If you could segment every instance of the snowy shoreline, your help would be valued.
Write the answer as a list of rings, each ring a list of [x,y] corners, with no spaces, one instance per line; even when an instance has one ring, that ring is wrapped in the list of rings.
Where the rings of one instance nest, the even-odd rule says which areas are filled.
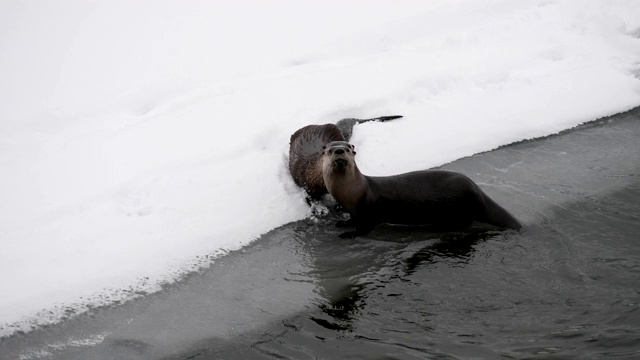
[[[640,3],[633,1],[526,1],[515,4],[496,1],[480,3],[461,1],[401,2],[401,6],[367,2],[366,17],[359,18],[363,3],[336,13],[337,2],[326,4],[316,21],[287,15],[281,10],[300,11],[284,1],[268,8],[249,1],[223,11],[214,4],[194,8],[169,1],[153,9],[138,1],[125,10],[120,2],[72,7],[62,2],[0,5],[0,75],[6,79],[0,89],[7,105],[0,111],[0,199],[0,266],[3,294],[0,304],[0,337],[29,329],[93,307],[114,303],[154,290],[210,263],[209,256],[240,248],[270,230],[309,215],[302,193],[292,182],[285,166],[289,134],[306,124],[332,122],[342,118],[401,114],[405,118],[390,123],[358,125],[351,141],[358,146],[361,170],[370,175],[383,175],[436,166],[513,142],[544,136],[640,105]],[[147,12],[148,21],[142,24],[139,14]],[[335,22],[330,30],[320,25]],[[56,14],[67,21],[60,25]],[[234,25],[239,17],[247,22]]]
[[[373,316],[379,319],[381,311],[394,309],[387,326],[402,326],[405,316],[398,320],[397,311],[413,300],[416,306],[434,306],[428,299],[449,297],[449,301],[434,304],[450,304],[469,292],[478,281],[487,283],[478,288],[485,299],[495,299],[495,292],[483,290],[502,280],[501,290],[523,297],[535,296],[546,301],[542,310],[536,302],[523,309],[508,307],[503,311],[516,311],[518,315],[496,319],[482,312],[486,321],[515,321],[515,329],[521,328],[523,319],[539,319],[541,313],[547,314],[537,333],[525,332],[524,344],[529,344],[533,335],[560,349],[577,353],[594,343],[572,338],[548,339],[549,326],[560,332],[567,325],[550,312],[592,319],[594,310],[604,313],[633,311],[626,303],[633,302],[634,271],[619,271],[615,264],[606,266],[566,251],[568,238],[575,239],[570,247],[584,255],[593,239],[604,242],[592,256],[629,253],[629,263],[636,261],[624,244],[633,245],[636,225],[632,222],[638,190],[638,167],[630,161],[639,150],[635,140],[640,130],[640,111],[639,107],[632,111],[599,120],[556,135],[511,145],[449,163],[442,168],[469,174],[487,191],[528,225],[524,232],[484,232],[479,227],[464,233],[435,233],[395,228],[379,229],[369,236],[347,242],[339,241],[334,216],[308,218],[281,226],[267,233],[247,246],[218,258],[212,266],[166,286],[162,291],[116,306],[93,309],[87,313],[53,325],[3,339],[1,354],[8,358],[93,359],[129,358],[142,359],[188,358],[199,354],[205,358],[237,357],[240,352],[247,359],[268,339],[274,339],[277,347],[307,346],[316,354],[335,349],[343,352],[345,347],[319,340],[335,337],[357,352],[368,349],[354,333],[314,326],[316,319],[326,319],[331,324],[357,324],[354,331],[367,331],[373,327],[363,324],[362,317]],[[566,275],[566,262],[577,261],[579,274],[600,270],[615,273],[606,280],[594,278],[588,287]],[[599,301],[584,301],[580,309],[553,295],[559,287],[575,296],[592,296],[594,287],[600,289]],[[325,304],[342,299],[357,302],[360,310],[351,317]],[[548,286],[548,277],[537,277],[532,268],[551,273],[554,279],[565,279],[565,286]],[[468,313],[446,306],[432,315],[442,318],[451,313],[468,320]],[[415,290],[414,296],[386,296],[398,293],[399,282]],[[477,347],[499,351],[501,347],[489,338]],[[360,296],[344,298],[348,284],[364,284],[353,291]],[[621,227],[602,225],[611,221],[611,214],[622,220]],[[523,276],[532,284],[513,284],[512,276]],[[298,336],[316,338],[315,345],[290,338]],[[575,221],[583,223],[582,236],[575,236]],[[459,338],[449,330],[443,334],[443,341]],[[449,294],[451,281],[460,286],[460,292]],[[484,335],[493,327],[477,323]],[[432,322],[451,330],[449,321]],[[400,332],[398,341],[408,341],[406,332]],[[427,332],[418,338],[433,336],[434,330],[430,327]],[[619,332],[622,338],[633,339],[633,334]],[[509,349],[520,348],[521,343],[509,343]],[[598,332],[607,333],[599,324],[593,324]],[[373,300],[375,296],[388,300],[382,304]],[[474,297],[471,301],[481,307],[485,304]],[[425,276],[427,281],[416,286],[416,281]],[[412,306],[407,312],[420,316]],[[415,338],[416,332],[410,332],[409,339]],[[532,287],[530,295],[522,294]],[[434,341],[432,348],[442,346]]]

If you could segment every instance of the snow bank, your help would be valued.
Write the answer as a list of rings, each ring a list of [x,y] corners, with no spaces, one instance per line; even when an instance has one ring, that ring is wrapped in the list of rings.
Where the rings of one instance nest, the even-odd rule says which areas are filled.
[[[359,149],[359,165],[366,174],[382,175],[434,166],[518,140],[551,134],[578,124],[640,105],[640,1],[580,0],[501,1],[443,0],[439,1],[274,2],[244,1],[219,5],[206,2],[139,1],[84,3],[57,1],[7,2],[0,4],[0,163],[0,289],[0,336],[56,320],[92,306],[117,302],[157,289],[159,285],[210,263],[217,254],[241,247],[274,227],[308,216],[302,193],[292,182],[286,168],[289,135],[306,124],[333,122],[341,118],[403,114],[405,118],[384,124],[370,123],[357,126],[352,141]]]

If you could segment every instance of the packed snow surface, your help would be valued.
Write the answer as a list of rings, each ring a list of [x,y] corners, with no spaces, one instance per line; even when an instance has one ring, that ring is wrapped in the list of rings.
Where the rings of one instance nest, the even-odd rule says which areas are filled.
[[[126,300],[209,264],[216,255],[239,248],[279,225],[310,216],[303,192],[292,183],[286,166],[289,136],[301,126],[333,122],[346,117],[364,118],[400,114],[404,119],[356,126],[352,140],[358,149],[360,170],[369,175],[385,175],[431,167],[519,140],[543,136],[640,105],[640,0],[541,0],[321,1],[236,1],[232,2],[180,1],[129,1],[73,2],[58,0],[0,2],[0,237],[0,337],[56,320],[91,307]]]

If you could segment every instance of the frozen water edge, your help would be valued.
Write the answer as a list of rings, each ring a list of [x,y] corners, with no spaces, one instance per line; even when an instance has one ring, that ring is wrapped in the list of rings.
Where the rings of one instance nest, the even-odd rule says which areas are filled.
[[[165,287],[163,291],[117,306],[94,309],[92,313],[23,335],[15,335],[1,341],[4,355],[21,354],[26,358],[97,359],[118,357],[141,359],[172,357],[180,353],[184,359],[195,354],[217,353],[219,344],[235,344],[287,326],[285,320],[297,314],[317,311],[319,299],[334,295],[318,292],[334,290],[339,294],[343,280],[335,275],[336,270],[345,272],[344,277],[357,270],[333,265],[334,252],[344,251],[346,246],[356,255],[366,257],[355,263],[365,266],[364,275],[381,276],[385,282],[389,282],[385,274],[391,270],[385,267],[376,275],[370,273],[367,251],[394,241],[417,242],[415,247],[407,246],[407,253],[424,245],[418,234],[415,240],[395,239],[411,235],[393,232],[378,234],[379,239],[366,239],[336,244],[338,229],[333,228],[330,218],[315,222],[306,220],[279,227],[247,247],[218,258],[209,269],[187,275],[182,281]],[[627,161],[629,153],[633,154],[640,112],[639,107],[630,112],[593,122],[558,135],[505,147],[450,163],[444,168],[468,173],[493,197],[531,227],[544,227],[553,224],[553,213],[566,210],[564,205],[575,200],[576,193],[588,202],[597,194],[601,196],[614,192],[634,183],[633,172],[638,170],[637,163]],[[516,256],[521,246],[535,244],[543,239],[507,234],[506,243],[513,244],[512,253],[496,254],[499,258]],[[60,350],[56,349],[66,338],[95,340],[95,346],[68,346]],[[555,190],[562,185],[573,191]],[[532,259],[546,263],[555,259]],[[505,173],[508,164],[517,164]],[[229,355],[239,348],[229,347]],[[611,174],[628,176],[611,178]],[[534,316],[523,312],[520,316]]]

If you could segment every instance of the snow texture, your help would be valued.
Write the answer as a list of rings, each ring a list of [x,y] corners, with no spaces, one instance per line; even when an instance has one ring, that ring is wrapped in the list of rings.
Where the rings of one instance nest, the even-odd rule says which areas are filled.
[[[0,337],[50,323],[97,306],[116,303],[159,289],[161,285],[210,264],[219,254],[242,247],[273,228],[311,215],[302,191],[293,184],[286,167],[289,135],[304,125],[334,122],[345,117],[365,118],[401,114],[404,119],[356,126],[352,140],[358,150],[360,170],[369,175],[386,175],[431,167],[519,140],[543,136],[640,105],[640,2],[636,0],[543,0],[321,1],[237,1],[233,2],[177,1],[124,1],[72,2],[60,0],[0,2],[0,252]]]

